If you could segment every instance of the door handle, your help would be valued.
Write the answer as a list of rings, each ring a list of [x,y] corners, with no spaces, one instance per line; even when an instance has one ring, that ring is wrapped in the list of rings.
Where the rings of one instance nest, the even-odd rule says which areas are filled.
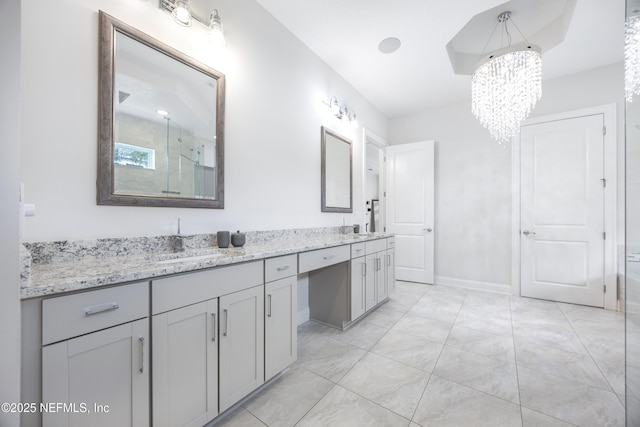
[[[534,236],[537,234],[534,231],[524,230],[523,229],[522,234],[528,237],[530,236]]]
[[[427,232],[429,233],[433,231],[433,229],[431,228],[425,228],[424,227],[423,232]]]

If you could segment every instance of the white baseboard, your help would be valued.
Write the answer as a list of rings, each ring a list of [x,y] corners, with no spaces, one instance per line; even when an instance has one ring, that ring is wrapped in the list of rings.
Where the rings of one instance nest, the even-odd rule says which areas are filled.
[[[512,293],[512,289],[510,284],[502,284],[470,280],[439,276],[435,276],[435,284],[462,288],[486,291],[511,295]]]
[[[298,326],[306,322],[310,319],[310,312],[309,307],[306,307],[306,308],[302,310],[297,312],[297,324]]]

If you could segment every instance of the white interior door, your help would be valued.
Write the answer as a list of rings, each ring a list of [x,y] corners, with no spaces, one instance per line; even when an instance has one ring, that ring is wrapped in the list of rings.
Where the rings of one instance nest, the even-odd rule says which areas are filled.
[[[521,295],[525,296],[600,307],[604,307],[604,157],[603,114],[592,115],[523,126],[521,132]]]
[[[434,140],[386,147],[386,231],[396,235],[396,279],[400,280],[434,284]]]

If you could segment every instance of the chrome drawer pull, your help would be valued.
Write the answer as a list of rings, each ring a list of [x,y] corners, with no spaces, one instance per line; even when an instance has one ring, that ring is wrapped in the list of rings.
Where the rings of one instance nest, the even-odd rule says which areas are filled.
[[[269,293],[268,296],[268,317],[272,317],[271,305],[272,301],[272,297]]]
[[[228,330],[228,310],[226,309],[223,310],[225,317],[225,326],[223,334],[223,336],[227,336]]]
[[[140,353],[139,351],[140,357],[140,363],[139,361],[140,366],[139,370],[141,374],[142,373],[144,372],[144,337],[139,337],[138,339],[140,347]]]
[[[281,267],[277,267],[277,271],[284,271],[290,268],[289,264]]]
[[[96,314],[115,310],[120,308],[119,304],[116,302],[112,302],[99,305],[98,305],[85,308],[84,313],[88,316]]]
[[[334,258],[336,256],[334,255],[330,255],[328,256],[324,256],[323,259],[325,260],[329,260]]]
[[[216,337],[216,315],[215,313],[211,313],[212,319],[212,341],[214,341],[215,343]]]

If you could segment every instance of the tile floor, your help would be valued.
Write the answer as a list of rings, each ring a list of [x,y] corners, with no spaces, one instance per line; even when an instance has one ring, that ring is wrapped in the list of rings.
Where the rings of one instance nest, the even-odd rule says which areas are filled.
[[[298,361],[275,381],[222,419],[217,426],[367,426],[474,426],[624,426],[624,316],[620,313],[585,307],[455,288],[398,282],[395,293],[389,301],[344,333],[309,321],[298,328]]]

